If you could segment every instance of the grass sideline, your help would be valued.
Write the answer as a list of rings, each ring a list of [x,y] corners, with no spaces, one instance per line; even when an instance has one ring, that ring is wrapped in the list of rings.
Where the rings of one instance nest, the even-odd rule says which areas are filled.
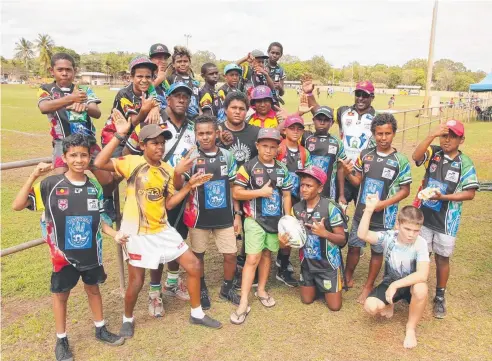
[[[269,287],[278,303],[274,309],[268,311],[251,298],[253,309],[244,327],[233,326],[227,321],[233,309],[229,304],[219,302],[217,298],[222,271],[221,260],[212,245],[206,259],[207,278],[212,298],[211,313],[224,323],[224,329],[217,331],[188,326],[189,305],[180,301],[165,298],[166,317],[154,321],[147,316],[145,287],[136,308],[137,331],[135,337],[120,348],[101,347],[94,339],[90,312],[81,284],[75,288],[70,299],[67,325],[72,349],[77,360],[154,360],[158,358],[173,360],[227,360],[231,359],[306,360],[372,360],[376,354],[379,360],[489,360],[492,353],[490,338],[492,331],[492,262],[489,256],[492,252],[491,232],[492,194],[478,192],[474,201],[465,203],[456,252],[451,263],[452,270],[447,293],[449,313],[445,320],[434,319],[428,306],[418,332],[419,347],[407,352],[402,346],[408,306],[397,304],[394,320],[372,320],[355,301],[365,279],[369,257],[364,257],[356,272],[356,287],[344,295],[344,303],[341,312],[331,313],[320,301],[308,306],[300,302],[298,290],[288,289],[271,277]],[[51,268],[47,247],[43,245],[1,259],[2,283],[2,341],[1,352],[4,360],[52,360],[55,338],[49,284]],[[37,109],[36,89],[21,85],[2,85],[1,132],[2,162],[49,156],[51,151],[48,121]],[[1,200],[2,249],[39,237],[39,215],[29,211],[12,212],[10,206],[14,196],[32,168],[2,171]],[[112,240],[105,238],[104,257],[108,280],[101,288],[104,301],[105,317],[112,331],[119,330],[124,301],[113,292],[118,288],[116,249]],[[482,151],[492,144],[492,125],[488,123],[471,123],[466,125],[466,141],[462,149],[474,160],[481,180],[492,180],[489,154]],[[116,92],[96,87],[95,92],[102,100],[102,118],[95,122],[99,132],[109,112]],[[332,100],[322,93],[320,102],[334,107],[353,103],[353,95],[337,92]],[[397,96],[396,109],[419,108],[423,97]],[[295,110],[297,103],[295,92],[290,89],[285,98],[289,112]],[[411,199],[423,174],[421,169],[412,166],[413,180]],[[374,102],[375,109],[386,109],[389,96],[378,95]],[[416,142],[416,135],[409,134],[404,148],[408,156]],[[435,283],[434,266],[429,283],[432,296]],[[293,255],[294,266],[298,271],[298,260]],[[336,125],[332,133],[337,134]]]

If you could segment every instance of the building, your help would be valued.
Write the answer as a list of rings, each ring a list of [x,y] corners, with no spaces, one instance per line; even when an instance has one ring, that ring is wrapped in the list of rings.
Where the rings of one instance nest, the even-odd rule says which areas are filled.
[[[110,84],[112,76],[109,75],[104,73],[98,72],[81,72],[77,74],[77,76],[80,84],[95,85],[103,85]]]

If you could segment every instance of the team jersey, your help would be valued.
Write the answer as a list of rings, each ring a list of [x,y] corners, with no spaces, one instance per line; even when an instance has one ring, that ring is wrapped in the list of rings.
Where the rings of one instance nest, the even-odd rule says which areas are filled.
[[[383,279],[383,282],[390,283],[406,277],[417,270],[417,262],[430,262],[427,241],[420,236],[418,236],[415,242],[410,244],[406,244],[398,242],[398,231],[389,230],[382,232],[377,232],[378,239],[377,241],[377,245],[383,248],[383,252],[385,260],[385,267]]]
[[[179,129],[170,119],[167,112],[163,112],[161,118],[164,117],[162,122],[167,122],[168,127],[167,128],[173,135],[172,139],[166,141],[163,159],[166,158],[168,153],[174,146],[179,139],[178,145],[174,150],[172,155],[168,158],[167,163],[173,167],[177,165],[181,159],[195,144],[195,140],[194,123],[187,119]],[[139,138],[138,138],[141,128],[147,124],[143,123],[137,125],[127,141],[126,146],[132,154],[138,155],[142,155],[143,153],[139,146]],[[180,137],[182,131],[184,134]]]
[[[341,253],[339,247],[326,239],[313,234],[310,228],[306,227],[307,239],[304,247],[300,249],[299,257],[302,264],[308,267],[309,272],[321,272],[330,269],[337,270],[341,264]],[[327,198],[321,196],[318,204],[312,210],[308,211],[306,203],[304,200],[295,204],[292,210],[292,215],[298,219],[303,224],[313,224],[313,222],[320,222],[324,218],[328,221],[332,228],[341,226],[343,227],[342,215],[337,207]]]
[[[385,200],[395,195],[400,189],[401,185],[408,185],[412,182],[410,165],[406,156],[394,150],[391,154],[385,155],[378,153],[375,148],[369,148],[362,151],[355,164],[355,169],[362,174],[362,178],[354,219],[360,222],[365,206],[365,199],[368,194],[378,194],[380,200]],[[370,225],[375,228],[390,229],[394,227],[398,210],[398,203],[395,203],[381,211],[373,214]]]
[[[95,138],[95,128],[92,120],[86,110],[80,113],[67,109],[64,107],[47,114],[48,119],[51,124],[51,129],[50,134],[54,140],[61,140],[72,134],[81,134]],[[74,83],[68,88],[60,88],[55,82],[48,84],[43,84],[38,90],[38,107],[41,102],[48,100],[54,100],[71,95],[75,87]],[[85,91],[87,95],[87,101],[84,103],[88,105],[92,103],[98,104],[101,103],[91,88],[87,86],[78,86],[79,89]]]
[[[286,79],[286,75],[284,70],[278,63],[274,66],[270,66],[269,62],[267,60],[266,65],[266,69],[268,72],[271,79],[275,82],[279,82]],[[274,88],[273,92],[275,95],[275,102],[278,103],[278,99],[280,98],[280,94],[278,90]]]
[[[127,155],[127,156],[111,159],[117,174],[123,177],[127,180],[127,185],[123,217],[121,225],[121,230],[130,235],[153,234],[160,233],[168,228],[167,215],[165,203],[167,198],[173,195],[175,191],[173,182],[174,170],[171,166],[163,162],[158,166],[152,166],[146,161],[144,157],[137,155]]]
[[[322,169],[327,175],[327,180],[323,189],[323,195],[334,200],[336,197],[338,164],[338,160],[345,160],[347,157],[345,152],[343,143],[337,138],[329,134],[325,135],[319,135],[315,134],[307,137],[305,141],[305,145],[311,155],[312,164]]]
[[[343,143],[347,157],[355,163],[361,151],[367,148],[374,147],[375,145],[371,130],[371,123],[376,113],[374,108],[370,107],[369,111],[361,116],[357,112],[355,106],[350,107],[346,106],[343,106],[337,109],[337,119],[340,131],[340,137]]]
[[[292,204],[294,204],[300,200],[300,180],[299,176],[295,172],[298,170],[303,169],[312,164],[311,159],[310,153],[303,146],[299,145],[297,150],[293,150],[288,148],[286,143],[284,139],[280,145],[277,160],[285,164],[288,170],[292,180],[292,191],[291,189]]]
[[[453,160],[447,157],[441,147],[432,145],[427,150],[423,161],[416,164],[419,166],[423,164],[426,170],[422,186],[424,188],[430,187],[439,189],[442,194],[452,194],[472,189],[478,189],[479,187],[476,171],[473,163],[469,157],[460,152]],[[455,237],[460,223],[463,202],[435,200],[421,201],[420,208],[424,214],[424,225],[434,231]]]
[[[251,67],[249,63],[244,63],[241,67],[243,76],[242,76],[240,89],[248,95],[252,88],[262,85],[269,87],[266,76],[263,74],[256,74],[253,67]],[[276,89],[272,89],[273,103],[278,105],[278,99]],[[269,69],[267,66],[266,70],[269,71]]]
[[[218,90],[218,94],[220,98],[224,101],[227,95],[231,92],[241,92],[243,91],[239,88],[233,88],[226,83],[224,83]]]
[[[244,128],[239,131],[235,131],[231,130],[224,124],[222,129],[229,131],[233,136],[233,140],[231,144],[227,145],[221,143],[220,146],[231,151],[239,167],[253,158],[257,156],[257,152],[256,143],[258,135],[259,129],[258,127],[244,123]]]
[[[223,106],[223,102],[224,98],[220,97],[218,91],[215,90],[215,88],[206,83],[199,91],[199,106],[202,111],[209,110],[217,119],[218,123],[222,123],[226,120],[225,111]]]
[[[199,114],[199,87],[200,83],[191,76],[186,76],[174,73],[167,77],[163,84],[164,89],[167,91],[171,85],[177,82],[182,82],[189,86],[192,90],[192,95],[190,101],[190,103],[188,107],[187,114],[190,118],[193,118]]]
[[[45,241],[49,245],[52,265],[54,272],[58,272],[67,265],[72,265],[80,271],[84,271],[102,265],[102,245],[101,222],[112,223],[104,216],[102,188],[97,180],[86,177],[86,181],[80,185],[73,184],[63,174],[50,176],[34,185],[29,194],[30,203],[29,210],[44,210],[47,232]]]
[[[270,110],[270,111],[263,119],[259,116],[257,112],[253,113],[247,120],[247,122],[251,125],[253,125],[262,128],[276,128],[279,124],[277,116],[275,111],[274,110]]]
[[[192,157],[198,157],[194,162],[191,170],[184,174],[186,180],[190,180],[191,176],[197,173],[202,174],[213,174],[213,178],[202,186],[192,190],[189,196],[184,213],[184,222],[188,227],[204,229],[230,228],[233,224],[233,202],[232,200],[230,183],[235,181],[237,170],[237,166],[234,158],[231,152],[220,147],[215,154],[208,154],[199,149],[197,154],[193,154]]]
[[[262,197],[242,202],[245,217],[252,217],[267,233],[278,233],[278,223],[283,214],[283,196],[282,192],[291,190],[292,186],[292,181],[289,172],[284,164],[275,160],[274,165],[269,167],[260,162],[257,156],[239,168],[235,182],[238,185],[250,190],[259,189],[270,180],[273,191],[271,198],[264,198]]]

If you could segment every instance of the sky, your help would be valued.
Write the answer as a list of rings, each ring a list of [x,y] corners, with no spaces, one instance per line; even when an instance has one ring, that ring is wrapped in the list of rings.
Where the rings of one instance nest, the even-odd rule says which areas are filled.
[[[321,55],[336,68],[356,61],[364,65],[376,64],[401,65],[412,58],[427,58],[434,0],[412,1],[291,1],[287,0],[271,1],[174,1],[80,0],[76,1],[30,0],[1,0],[1,56],[13,58],[16,42],[22,37],[33,41],[39,33],[49,34],[57,44],[73,49],[79,53],[121,51],[147,53],[151,44],[161,42],[170,48],[175,45],[186,45],[185,34],[190,34],[189,46],[192,51],[205,50],[213,52],[218,59],[237,60],[256,48],[266,51],[270,42],[279,40],[283,45],[285,54],[295,55],[306,61],[314,55]],[[461,62],[470,70],[492,71],[492,27],[489,23],[492,12],[492,1],[459,1],[439,0],[434,59],[446,58]]]

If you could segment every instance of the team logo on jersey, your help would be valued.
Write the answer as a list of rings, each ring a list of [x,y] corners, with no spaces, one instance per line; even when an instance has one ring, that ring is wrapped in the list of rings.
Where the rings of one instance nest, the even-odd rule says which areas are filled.
[[[316,138],[315,137],[311,137],[309,140],[309,142],[316,142]]]
[[[75,194],[80,194],[82,192],[82,188],[75,188],[74,191]]]
[[[302,162],[301,160],[298,160],[297,164],[297,168],[299,169],[303,169]]]
[[[99,206],[98,201],[97,199],[87,199],[87,210],[90,211],[97,211],[99,210]]]
[[[69,188],[67,187],[60,187],[56,188],[56,195],[58,196],[62,196],[69,195]]]
[[[209,159],[210,163],[214,163],[215,162],[215,158],[211,158]]]
[[[332,288],[332,284],[331,280],[323,280],[323,286],[326,290],[330,290]]]
[[[219,158],[220,162],[225,162],[225,157],[224,156],[220,156]]]
[[[347,119],[345,122],[347,126],[351,126],[352,122],[353,122],[352,119]]]
[[[253,174],[263,174],[264,172],[262,168],[257,168],[253,170]]]
[[[256,176],[255,181],[258,187],[259,185],[259,187],[263,186],[264,183],[263,178],[264,177],[257,177]]]
[[[309,144],[308,147],[309,152],[310,151],[314,151],[315,149],[315,144]]]
[[[337,152],[337,147],[335,146],[331,146],[330,144],[328,151],[329,154],[336,154]]]
[[[369,161],[369,162],[373,160],[375,158],[371,155],[370,155],[366,157],[365,156],[364,160]]]
[[[321,219],[320,213],[318,212],[314,212],[312,217],[313,219],[317,219],[317,220]]]
[[[437,168],[437,164],[433,163],[429,168],[429,170],[431,173],[435,172]]]
[[[328,138],[322,137],[320,138],[320,142],[326,142],[326,139]]]
[[[382,173],[382,177],[388,179],[392,179],[395,173],[395,171],[388,168],[384,168]]]
[[[459,179],[459,173],[455,171],[449,170],[448,170],[446,175],[445,180],[455,183],[457,183]]]
[[[432,159],[433,161],[438,162],[442,159],[441,158],[439,155],[435,155]]]
[[[369,172],[370,168],[370,164],[365,164],[364,167],[364,172],[367,173]]]
[[[283,182],[283,179],[279,177],[277,177],[277,187],[281,187]]]
[[[88,187],[87,190],[87,194],[90,195],[96,195],[97,193],[97,192],[96,188],[92,187]]]
[[[330,138],[329,141],[329,143],[335,144],[338,142],[334,139]]]
[[[386,163],[388,165],[393,167],[397,167],[398,166],[398,162],[394,160],[390,159],[388,159]]]
[[[460,167],[460,166],[459,162],[455,162],[455,161],[451,163],[451,167],[459,169]]]
[[[377,158],[377,162],[383,162],[384,159],[379,157]]]
[[[226,208],[226,195],[225,180],[221,179],[223,180],[210,181],[204,184],[205,200],[205,208],[208,209]]]
[[[59,92],[55,91],[53,91],[52,95],[54,99],[58,99],[61,98],[61,94]]]
[[[138,190],[138,194],[141,196],[145,196],[148,200],[152,202],[157,201],[163,198],[163,194],[162,189],[155,187],[147,189],[142,189]]]
[[[222,165],[221,168],[221,176],[226,176],[228,174],[227,167],[226,165]]]
[[[65,211],[68,207],[68,199],[58,199],[58,207],[61,211]]]
[[[265,216],[280,216],[281,212],[281,204],[282,204],[279,192],[277,189],[274,189],[271,197],[267,198],[262,198],[262,215]]]
[[[65,233],[65,249],[88,249],[92,247],[92,216],[66,216]]]

